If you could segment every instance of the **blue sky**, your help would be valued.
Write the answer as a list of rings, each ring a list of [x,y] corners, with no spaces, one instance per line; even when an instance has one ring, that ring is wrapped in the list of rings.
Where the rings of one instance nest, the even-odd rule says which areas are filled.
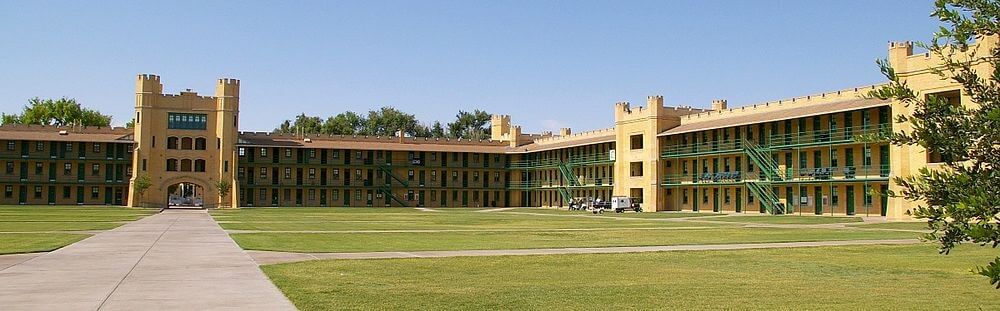
[[[300,112],[326,117],[347,110],[363,112],[387,105],[415,114],[423,121],[451,121],[458,109],[480,109],[509,115],[530,132],[569,126],[578,131],[612,126],[614,103],[621,100],[643,105],[647,95],[664,95],[666,104],[708,107],[712,99],[728,99],[730,107],[881,82],[874,60],[885,57],[887,41],[928,39],[939,23],[928,17],[933,1],[730,1],[479,1],[323,2],[109,1],[5,1],[0,4],[0,95],[0,112],[17,112],[31,97],[70,97],[114,116],[114,124],[124,124],[133,111],[135,74],[152,72],[161,76],[167,93],[190,88],[203,94],[213,94],[215,80],[223,76],[241,79],[241,130],[269,130]]]

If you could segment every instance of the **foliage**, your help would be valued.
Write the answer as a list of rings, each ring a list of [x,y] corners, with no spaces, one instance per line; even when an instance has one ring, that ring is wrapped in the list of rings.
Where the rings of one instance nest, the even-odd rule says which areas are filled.
[[[144,197],[145,191],[152,186],[152,184],[149,175],[144,173],[139,173],[136,177],[132,185],[133,189],[140,197],[140,198]]]
[[[492,117],[486,112],[478,109],[471,112],[461,111],[456,115],[456,119],[453,123],[448,123],[448,129],[449,137],[463,138],[468,139],[488,139],[490,135],[490,129],[489,124]]]
[[[227,196],[228,196],[230,191],[231,191],[232,185],[229,181],[224,179],[220,179],[214,185],[218,191],[219,196],[220,200],[224,201]]]
[[[911,124],[913,131],[893,133],[889,138],[895,145],[919,145],[931,153],[939,153],[943,163],[940,169],[924,168],[912,176],[893,178],[902,190],[894,195],[923,204],[912,211],[914,217],[926,220],[932,232],[925,237],[941,244],[941,252],[947,254],[959,244],[968,242],[995,247],[1000,244],[1000,175],[997,168],[1000,163],[1000,67],[1000,49],[994,47],[987,51],[988,55],[977,55],[971,45],[974,40],[1000,33],[1000,4],[995,0],[937,0],[932,15],[947,25],[939,29],[928,44],[917,44],[942,60],[942,66],[933,70],[943,78],[951,80],[961,85],[963,97],[971,99],[977,105],[955,105],[946,98],[935,96],[923,96],[910,89],[885,60],[877,62],[883,74],[890,80],[888,84],[872,92],[869,96],[899,101],[914,111],[911,115],[898,115],[895,122]],[[976,269],[977,273],[990,278],[991,283],[1000,289],[1000,257],[984,266]],[[984,63],[992,67],[991,72],[978,72],[973,68]]]
[[[29,104],[23,108],[21,114],[2,114],[0,124],[21,124],[44,125],[65,126],[70,125],[99,126],[106,127],[110,125],[111,120],[111,116],[102,114],[95,110],[84,108],[72,98],[61,98],[57,100],[47,99],[41,99],[36,97],[29,100]]]
[[[471,112],[460,111],[456,116],[456,121],[447,124],[447,128],[438,121],[433,122],[431,126],[424,125],[412,114],[406,113],[392,107],[383,107],[377,110],[371,110],[365,116],[349,111],[324,119],[304,114],[297,115],[294,120],[285,120],[272,132],[286,134],[360,135],[379,136],[390,136],[395,135],[399,132],[406,136],[441,138],[488,139],[490,116],[487,112],[479,110]]]

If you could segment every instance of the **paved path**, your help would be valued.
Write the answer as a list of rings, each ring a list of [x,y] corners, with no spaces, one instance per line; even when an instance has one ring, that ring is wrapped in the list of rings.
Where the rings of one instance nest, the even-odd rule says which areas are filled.
[[[625,253],[665,251],[732,250],[834,246],[867,245],[892,245],[921,243],[916,239],[899,239],[897,240],[856,240],[834,241],[796,242],[768,243],[681,245],[663,246],[605,247],[581,248],[518,249],[494,250],[469,250],[394,252],[336,253],[301,253],[262,251],[246,251],[260,264],[269,264],[328,259],[375,259],[398,258],[429,258],[475,256],[535,255]]]
[[[204,310],[219,309],[242,310],[295,310],[293,306],[259,269],[254,261],[232,241],[205,211],[186,210],[163,212],[96,235],[61,249],[0,269],[0,310]]]

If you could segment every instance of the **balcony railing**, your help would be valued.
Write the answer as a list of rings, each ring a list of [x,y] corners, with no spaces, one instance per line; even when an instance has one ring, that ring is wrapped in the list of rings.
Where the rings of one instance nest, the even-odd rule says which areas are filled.
[[[810,181],[817,181],[884,180],[888,178],[890,173],[889,165],[873,165],[869,166],[814,167],[810,168],[786,168],[786,178],[776,183]],[[668,174],[661,181],[661,185],[702,184],[731,184],[746,181],[754,181],[761,180],[759,172],[748,172],[733,171],[729,172],[715,172],[679,174]]]
[[[829,144],[851,142],[858,141],[859,137],[872,135],[877,137],[880,134],[886,134],[891,132],[891,128],[890,124],[881,124],[877,125],[858,126],[843,128],[839,128],[835,130],[828,130],[830,129],[770,135],[769,147],[780,147]]]
[[[727,153],[732,152],[743,152],[743,145],[742,140],[736,140],[712,141],[694,144],[678,145],[672,145],[665,147],[661,155],[663,157],[680,157],[689,155],[702,154]]]

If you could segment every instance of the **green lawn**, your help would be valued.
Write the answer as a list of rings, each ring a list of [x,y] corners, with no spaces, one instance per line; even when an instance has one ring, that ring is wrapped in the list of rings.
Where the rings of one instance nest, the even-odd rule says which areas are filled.
[[[887,223],[861,224],[852,224],[851,227],[866,228],[889,229],[910,230],[914,230],[931,231],[928,227],[926,222],[889,222]]]
[[[658,221],[624,220],[599,215],[583,214],[556,216],[498,212],[451,211],[435,212],[384,212],[380,210],[349,209],[300,210],[289,209],[287,214],[275,214],[269,211],[259,213],[257,210],[212,212],[223,228],[231,230],[294,231],[392,230],[461,230],[518,229],[527,230],[581,228],[641,228],[664,227],[689,227],[692,223]],[[708,224],[698,224],[698,226],[723,226]]]
[[[751,216],[742,216],[714,217],[707,220],[716,221],[746,223],[775,224],[821,224],[844,223],[851,223],[862,222],[861,218],[857,217],[827,216],[818,216],[812,215],[808,216],[788,215],[755,215]]]
[[[89,234],[60,233],[60,231],[106,230],[115,228],[125,223],[153,214],[156,210],[114,207],[38,206],[5,206],[0,208],[0,254],[50,251],[86,238]]]
[[[510,310],[721,309],[773,309],[940,310],[1000,309],[1000,297],[985,278],[970,274],[969,268],[986,262],[996,256],[995,249],[965,245],[948,255],[939,255],[933,245],[906,245],[902,246],[867,246],[721,251],[703,251],[577,255],[462,257],[426,259],[333,260],[262,266],[264,271],[300,310],[358,309],[407,310],[463,309],[482,310],[506,309]]]
[[[438,250],[553,248],[570,247],[644,246],[655,245],[711,244],[781,242],[836,240],[900,239],[916,238],[919,234],[906,232],[824,229],[772,228],[707,228],[703,229],[660,229],[646,230],[624,229],[588,231],[448,232],[366,233],[245,233],[231,234],[232,238],[244,249],[299,252],[360,252]]]

